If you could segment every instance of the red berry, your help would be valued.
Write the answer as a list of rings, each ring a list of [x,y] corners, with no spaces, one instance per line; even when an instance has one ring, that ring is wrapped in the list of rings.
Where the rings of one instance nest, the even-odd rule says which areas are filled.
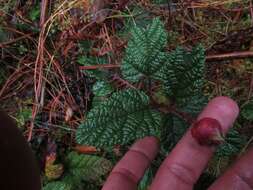
[[[206,117],[208,118],[203,118],[194,123],[191,129],[191,133],[193,137],[197,140],[200,145],[218,145],[225,141],[224,140],[223,136],[224,137],[220,123],[216,119],[210,118]]]

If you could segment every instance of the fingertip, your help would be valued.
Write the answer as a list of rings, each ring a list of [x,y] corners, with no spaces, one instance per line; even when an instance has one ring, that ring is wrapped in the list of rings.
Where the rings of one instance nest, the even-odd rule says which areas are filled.
[[[104,185],[103,190],[121,189],[124,190],[132,189],[136,189],[138,183],[144,174],[147,168],[149,167],[150,163],[155,157],[158,152],[159,148],[159,142],[157,138],[153,137],[149,136],[151,137],[146,137],[137,141],[133,145],[130,149],[119,162],[114,168],[111,173]]]
[[[231,127],[238,116],[239,114],[239,109],[238,105],[235,101],[228,97],[224,96],[220,96],[211,100],[204,109],[199,116],[198,119],[199,120],[203,118],[208,117],[213,118],[219,121],[224,131],[225,130],[226,131]]]

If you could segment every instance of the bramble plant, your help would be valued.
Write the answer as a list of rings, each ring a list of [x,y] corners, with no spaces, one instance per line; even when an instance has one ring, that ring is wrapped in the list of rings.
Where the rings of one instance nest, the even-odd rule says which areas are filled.
[[[131,32],[131,36],[119,69],[113,70],[102,69],[108,64],[106,57],[80,56],[78,62],[85,66],[97,66],[98,69],[86,70],[84,71],[87,76],[95,79],[95,83],[92,88],[94,96],[92,102],[92,108],[87,114],[85,120],[79,127],[76,134],[76,139],[79,144],[90,145],[111,152],[115,145],[129,145],[137,139],[150,135],[154,135],[160,139],[161,149],[160,155],[157,161],[158,165],[178,141],[192,123],[197,115],[207,102],[207,98],[202,91],[205,84],[205,51],[203,47],[199,45],[188,51],[180,47],[170,52],[165,51],[169,41],[167,33],[163,24],[160,20],[155,18],[147,28],[134,27]],[[96,178],[95,182],[110,171],[110,167],[104,170],[104,164],[110,166],[111,162],[105,158],[96,156],[80,155],[71,153],[67,162],[71,164],[61,181],[51,182],[44,188],[45,190],[62,189],[75,189],[82,188],[83,184],[82,181],[87,181],[86,185],[94,185],[89,183],[91,174],[94,173],[94,169],[104,172],[98,173],[95,172]],[[239,152],[243,143],[242,138],[236,130],[231,130],[226,137],[226,142],[218,148],[215,159],[219,161],[222,158],[226,158]],[[155,168],[148,169],[139,186],[139,190],[146,189],[152,180]],[[89,189],[96,189],[96,187],[86,187]]]
[[[87,75],[97,80],[92,89],[95,96],[93,99],[93,107],[87,115],[85,121],[78,127],[76,138],[78,143],[82,144],[95,146],[102,149],[111,150],[116,145],[127,145],[137,139],[150,135],[154,135],[160,139],[162,151],[166,154],[177,142],[194,120],[194,119],[208,101],[206,96],[203,93],[203,88],[205,84],[205,50],[200,44],[189,51],[179,47],[169,53],[165,49],[169,40],[167,33],[162,22],[157,17],[146,29],[137,27],[132,28],[132,35],[125,52],[119,72],[111,73],[104,70],[89,70],[85,71]],[[243,141],[240,135],[235,130],[231,130],[227,136],[226,141],[217,151],[217,156],[222,157],[234,154],[239,151]],[[108,64],[104,58],[92,57],[83,57],[78,61],[85,66]],[[124,84],[118,88],[113,84],[112,76]]]
[[[43,190],[96,190],[101,189],[112,169],[126,153],[136,140],[145,136],[154,135],[159,139],[159,152],[138,185],[138,190],[147,190],[153,181],[158,169],[189,128],[192,136],[202,146],[217,146],[216,152],[206,167],[193,189],[199,190],[207,189],[213,181],[223,174],[233,162],[245,152],[252,143],[253,104],[252,77],[253,66],[250,51],[253,38],[250,9],[238,10],[249,5],[249,1],[209,1],[193,3],[182,1],[161,0],[133,1],[126,0],[114,1],[110,0],[28,1],[2,0],[0,4],[0,46],[1,50],[0,71],[0,92],[1,108],[16,121],[17,125],[29,142],[38,161],[41,171]],[[228,96],[237,102],[240,108],[240,115],[228,133],[216,122],[204,117],[199,121],[195,120],[207,103],[217,96]]]
[[[126,49],[118,75],[127,85],[121,89],[114,88],[109,79],[111,73],[99,71],[88,71],[87,74],[97,79],[94,90],[95,95],[105,97],[97,105],[93,107],[87,115],[83,124],[78,128],[76,138],[78,143],[95,146],[99,148],[111,149],[116,145],[125,145],[135,140],[148,135],[153,135],[159,138],[162,136],[163,124],[169,113],[180,115],[184,119],[188,119],[194,116],[202,108],[206,101],[206,97],[202,93],[204,82],[204,73],[205,61],[204,48],[201,46],[197,46],[190,51],[187,51],[180,47],[173,51],[169,52],[165,51],[168,41],[167,33],[162,22],[156,18],[152,22],[146,29],[137,27],[133,28],[131,38]],[[82,59],[83,65],[97,64],[91,61],[97,59],[87,57]],[[107,64],[104,62],[99,60],[99,64]],[[93,99],[100,99],[96,97]]]

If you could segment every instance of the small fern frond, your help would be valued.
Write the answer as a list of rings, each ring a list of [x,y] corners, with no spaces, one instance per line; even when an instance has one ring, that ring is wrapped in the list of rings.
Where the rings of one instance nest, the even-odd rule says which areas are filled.
[[[135,27],[132,32],[132,39],[128,43],[128,48],[127,46],[125,57],[124,57],[121,69],[122,69],[122,73],[125,79],[131,82],[136,82],[143,77],[149,77],[153,73],[157,71],[162,65],[165,60],[165,54],[161,51],[165,48],[167,41],[167,34],[165,30],[162,22],[158,19],[154,19],[149,27],[145,30],[142,28]]]
[[[161,114],[149,108],[149,100],[148,96],[144,93],[140,91],[130,89],[114,93],[108,100],[93,108],[88,114],[84,123],[80,125],[77,131],[77,142],[81,144],[86,144],[98,147],[105,148],[111,148],[115,145],[120,144],[126,144],[133,140],[149,135],[154,135],[159,136],[160,127],[161,123]]]

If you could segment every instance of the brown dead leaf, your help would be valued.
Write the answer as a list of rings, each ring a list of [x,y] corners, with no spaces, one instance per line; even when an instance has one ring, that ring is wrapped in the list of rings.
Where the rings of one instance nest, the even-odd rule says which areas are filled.
[[[51,165],[55,162],[56,158],[56,153],[52,153],[46,156],[46,165]]]
[[[99,152],[98,148],[97,150],[96,147],[84,145],[78,145],[73,149],[79,153],[84,154],[88,154],[95,153]]]
[[[88,12],[90,8],[91,4],[90,5],[90,0],[83,0],[83,6],[84,12]]]

